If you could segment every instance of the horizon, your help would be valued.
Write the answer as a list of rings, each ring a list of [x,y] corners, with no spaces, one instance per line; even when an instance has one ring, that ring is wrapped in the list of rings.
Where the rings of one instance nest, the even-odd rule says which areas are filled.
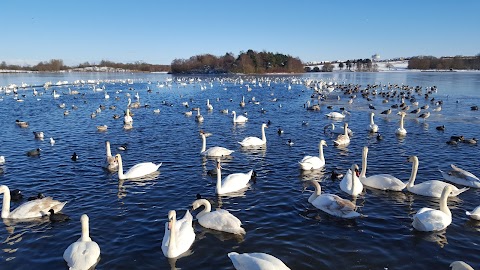
[[[236,57],[243,51],[251,49],[258,52],[264,51],[289,55],[301,59],[303,63],[368,58],[375,54],[380,54],[380,60],[425,55],[438,57],[459,55],[474,56],[479,54],[480,37],[471,34],[480,24],[480,18],[475,14],[480,7],[480,3],[476,1],[436,2],[415,2],[410,0],[397,3],[346,1],[325,3],[321,1],[312,3],[305,1],[281,4],[270,0],[258,2],[250,0],[232,3],[217,3],[186,0],[181,3],[146,1],[136,5],[119,1],[114,4],[89,0],[79,2],[51,1],[45,2],[31,1],[9,1],[2,3],[0,14],[10,25],[4,29],[5,42],[0,43],[0,61],[17,65],[33,65],[53,59],[62,59],[67,66],[74,66],[85,62],[96,63],[105,60],[122,63],[131,63],[142,61],[150,64],[169,65],[175,59],[187,59],[192,56],[204,54],[219,56],[232,52]]]

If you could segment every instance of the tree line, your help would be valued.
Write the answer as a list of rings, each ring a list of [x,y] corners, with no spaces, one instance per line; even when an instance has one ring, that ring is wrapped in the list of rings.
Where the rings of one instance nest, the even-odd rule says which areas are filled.
[[[305,72],[332,72],[334,68],[334,64],[338,64],[338,68],[341,70],[345,69],[351,71],[366,72],[370,72],[377,71],[377,65],[373,63],[371,59],[367,58],[365,59],[360,59],[348,60],[344,62],[340,61],[329,62],[325,62],[321,68],[317,66],[313,68],[309,67],[305,67]]]
[[[480,53],[475,56],[465,57],[466,56],[444,57],[437,58],[433,56],[418,56],[410,58],[408,65],[408,69],[433,70],[480,70]]]
[[[211,54],[205,54],[193,56],[188,59],[174,59],[171,64],[171,72],[174,74],[213,74],[236,73],[252,74],[275,73],[300,73],[304,71],[304,66],[301,60],[288,55],[263,51],[257,52],[250,49],[246,52],[241,52],[237,57],[232,53],[226,53],[225,55],[218,57]]]

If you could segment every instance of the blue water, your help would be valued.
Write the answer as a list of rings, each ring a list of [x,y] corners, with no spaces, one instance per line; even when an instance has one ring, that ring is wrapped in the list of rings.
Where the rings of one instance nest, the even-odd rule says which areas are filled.
[[[480,104],[480,73],[385,72],[381,73],[345,73],[272,76],[243,76],[244,85],[238,83],[240,76],[222,77],[198,77],[190,84],[188,78],[159,74],[126,73],[0,74],[0,87],[11,83],[41,85],[48,81],[101,80],[97,87],[104,86],[111,98],[105,101],[103,92],[94,92],[91,85],[36,87],[43,95],[34,97],[32,88],[20,89],[18,97],[25,102],[16,101],[13,94],[0,94],[0,152],[6,159],[0,183],[12,189],[21,189],[27,198],[41,192],[58,200],[68,202],[62,212],[72,217],[67,223],[51,223],[46,219],[33,222],[14,222],[6,219],[0,233],[0,269],[67,269],[62,254],[69,245],[80,237],[80,216],[85,213],[90,217],[90,236],[101,247],[101,258],[95,269],[233,269],[227,252],[265,252],[280,258],[292,269],[445,269],[454,260],[464,260],[475,268],[480,268],[480,223],[469,219],[464,213],[479,205],[480,190],[473,188],[448,202],[454,220],[446,230],[434,233],[418,233],[411,225],[413,215],[422,207],[438,208],[438,199],[417,196],[406,191],[397,193],[367,189],[354,200],[365,217],[354,220],[336,218],[318,210],[307,202],[313,188],[305,189],[307,180],[320,180],[323,191],[353,200],[339,189],[339,181],[329,179],[332,169],[344,173],[354,163],[361,163],[361,148],[369,146],[368,175],[388,173],[407,181],[412,167],[406,160],[409,155],[418,155],[420,163],[416,183],[442,178],[438,169],[448,169],[451,162],[479,176],[478,146],[463,144],[452,146],[445,143],[453,134],[479,138],[480,114],[469,107]],[[292,78],[304,82],[309,79],[346,84],[360,84],[363,90],[367,84],[392,84],[429,87],[436,85],[439,91],[425,100],[422,95],[416,96],[421,106],[427,104],[434,108],[429,99],[444,100],[442,112],[434,112],[425,122],[409,114],[405,120],[406,138],[399,138],[394,135],[399,119],[393,112],[388,118],[379,113],[400,100],[394,99],[385,104],[378,96],[367,102],[359,93],[352,104],[348,104],[348,98],[336,89],[322,105],[320,113],[303,109],[313,92],[303,84],[291,84],[292,90],[286,90]],[[179,217],[191,206],[197,193],[212,200],[213,206],[228,210],[242,220],[247,235],[241,237],[205,229],[194,222],[196,237],[189,254],[175,261],[163,257],[161,246],[168,210],[176,210]],[[223,174],[256,170],[258,179],[245,192],[233,197],[215,195],[215,179],[206,174],[214,165],[214,161],[200,157],[201,142],[200,129],[214,134],[207,138],[207,147],[218,145],[234,150],[232,157],[223,161]],[[111,141],[113,154],[121,152],[126,169],[140,162],[163,162],[158,174],[142,181],[118,181],[117,176],[102,169],[106,140]],[[332,122],[323,115],[329,112],[328,104],[336,111],[343,107],[352,113],[345,119],[354,133],[350,144],[343,148],[333,147],[333,139],[324,133],[324,126]],[[316,172],[302,172],[297,165],[304,155],[318,155],[318,141],[326,139],[326,168]],[[127,92],[133,97],[138,91],[141,104],[150,104],[149,108],[133,109],[134,129],[125,131],[121,119],[112,119],[114,114],[122,115],[127,105]],[[244,150],[237,142],[248,136],[261,136],[260,125],[270,120],[266,149]],[[368,132],[370,103],[377,108],[375,119],[384,138],[380,142]],[[233,125],[231,115],[221,114],[221,108],[248,114],[249,121],[243,125]],[[182,114],[194,107],[200,107],[206,121],[200,124]],[[26,151],[42,148],[40,157],[26,157]],[[46,140],[35,140],[31,131],[44,131]],[[30,122],[29,128],[23,129],[14,124],[16,119]],[[94,118],[89,117],[101,104],[107,107]],[[71,114],[65,117],[60,103],[65,103]],[[207,98],[215,108],[211,113],[206,111]],[[106,133],[95,130],[98,125],[108,125]],[[68,88],[80,91],[81,95],[68,95]],[[158,87],[172,77],[171,87]],[[243,96],[247,102],[245,109],[238,106]],[[129,143],[126,151],[116,150],[123,143]],[[80,157],[75,163],[70,158],[74,151]],[[62,96],[53,100],[52,88]],[[440,125],[446,125],[444,133],[434,128]],[[296,143],[290,147],[285,143],[290,138]],[[56,140],[54,147],[49,144],[50,136]],[[123,83],[124,79],[133,79],[133,84]],[[279,127],[285,131],[281,136],[276,133]],[[253,97],[261,104],[250,103]],[[181,105],[189,101],[190,109]],[[246,83],[253,89],[247,92]],[[13,210],[20,203],[12,203]],[[180,78],[185,84],[175,83]],[[158,107],[160,114],[152,112]]]

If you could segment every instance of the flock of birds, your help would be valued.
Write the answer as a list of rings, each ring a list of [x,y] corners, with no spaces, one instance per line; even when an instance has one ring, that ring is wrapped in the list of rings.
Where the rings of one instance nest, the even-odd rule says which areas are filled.
[[[471,188],[480,188],[480,179],[471,173],[452,164],[449,172],[440,171],[445,180],[466,187],[460,188],[444,181],[432,180],[415,184],[419,161],[417,156],[409,156],[407,161],[413,164],[410,178],[406,183],[391,174],[366,175],[368,150],[365,145],[362,154],[361,172],[358,164],[352,164],[351,168],[343,175],[333,176],[342,179],[338,187],[345,193],[354,197],[360,195],[365,187],[396,192],[400,192],[405,189],[414,194],[436,198],[440,198],[439,209],[421,208],[413,217],[412,227],[419,231],[441,231],[451,224],[452,216],[447,203],[449,197],[457,196]],[[430,98],[436,91],[436,87],[428,87],[423,94],[423,87],[415,87],[392,85],[368,85],[365,89],[358,85],[348,84],[333,87],[345,97],[349,98],[348,104],[353,103],[357,95],[369,100],[373,96],[381,96],[386,104],[391,100],[399,99],[401,103],[379,113],[387,116],[396,110],[400,118],[399,126],[394,133],[398,136],[406,136],[407,132],[404,126],[404,120],[412,106],[416,109],[409,112],[425,121],[433,113],[440,111],[443,102]],[[21,193],[17,190],[11,190],[5,185],[0,185],[0,192],[3,196],[2,218],[20,220],[49,216],[52,222],[66,221],[70,218],[61,212],[66,203],[58,201],[40,194],[10,211],[10,200]],[[207,147],[207,138],[210,134],[201,130],[202,146],[199,155],[216,159],[216,167],[213,172],[216,176],[215,192],[219,195],[231,194],[248,188],[250,180],[256,177],[254,170],[230,174],[222,178],[221,159],[230,156],[234,151],[220,146]],[[189,250],[195,239],[192,214],[187,210],[183,218],[177,219],[176,210],[169,210],[161,248],[164,255],[169,258],[177,258]],[[81,237],[64,251],[63,257],[71,269],[89,269],[99,262],[100,246],[89,237],[89,217],[84,213],[81,217]],[[241,221],[227,210],[217,209],[213,211],[209,200],[199,197],[192,204],[192,209],[204,208],[196,216],[198,223],[205,228],[235,234],[246,234]],[[309,203],[323,212],[339,218],[350,219],[362,217],[354,202],[334,194],[323,193],[320,183],[316,181],[308,181],[315,190],[308,199]],[[112,172],[117,172],[119,180],[143,178],[157,172],[162,163],[145,162],[134,165],[125,171],[121,154],[112,155],[110,141],[105,141],[106,152],[104,168]],[[269,254],[263,253],[243,253],[229,252],[228,256],[236,269],[289,269],[282,261]],[[305,108],[312,111],[321,111],[321,103],[331,98],[331,85],[316,81],[306,81],[307,87],[313,90],[312,99],[318,100],[318,104],[306,103]],[[326,140],[320,140],[318,146],[319,154],[302,158],[298,163],[299,168],[304,171],[319,170],[325,167],[326,163],[323,148],[328,146]],[[324,130],[334,136],[333,144],[337,146],[348,146],[353,133],[345,121],[342,128],[332,124],[325,126]],[[266,133],[267,123],[260,125],[261,137],[247,137],[238,142],[240,147],[251,148],[265,147],[267,143]],[[133,108],[148,107],[140,104],[138,92],[134,104],[129,97],[123,120],[123,128],[127,130],[133,128]],[[380,129],[374,121],[375,107],[369,104],[370,123],[367,128],[372,133],[378,134],[377,139],[381,140]],[[235,111],[221,110],[223,114],[232,114],[233,124],[242,124],[249,120],[246,115],[237,114]],[[343,120],[351,113],[341,108],[340,112],[333,111],[324,115],[330,119]],[[474,138],[468,139],[461,136],[452,136],[448,144],[461,142],[473,144],[478,141]],[[435,106],[432,112],[428,111],[429,105],[419,106],[416,95],[422,95]],[[480,220],[480,205],[473,210],[465,212],[471,219]],[[192,111],[197,111],[195,122],[205,121],[198,107],[185,112],[185,116],[192,116]],[[474,269],[464,262],[457,261],[450,264],[453,269]],[[26,155],[32,157],[41,155],[41,148],[28,151]],[[43,140],[45,137],[42,131],[33,131],[34,138]],[[16,120],[15,124],[22,128],[29,128],[28,122]],[[205,110],[213,111],[213,106],[207,98]],[[97,131],[106,131],[108,126],[97,126]],[[243,108],[246,104],[244,96],[238,105]],[[5,157],[0,155],[0,165],[6,164]],[[102,110],[100,105],[98,110],[91,114],[92,118]],[[78,155],[74,152],[71,159],[77,161]],[[50,138],[50,145],[56,144],[54,138]],[[123,145],[118,150],[126,150],[127,145]],[[444,130],[445,126],[439,126],[436,130]],[[53,91],[54,98],[58,98],[59,94]],[[293,142],[290,138],[287,144],[292,146]],[[105,100],[111,97],[105,92]],[[282,134],[283,130],[279,129],[277,134]],[[154,113],[161,112],[157,108]],[[188,101],[183,106],[188,107]],[[104,88],[96,91],[105,91]]]

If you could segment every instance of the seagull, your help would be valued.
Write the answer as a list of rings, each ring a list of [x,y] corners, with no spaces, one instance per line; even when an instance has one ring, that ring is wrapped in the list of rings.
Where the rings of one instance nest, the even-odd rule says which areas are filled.
[[[54,141],[53,137],[50,137],[50,144],[53,146],[55,143],[55,139]]]

